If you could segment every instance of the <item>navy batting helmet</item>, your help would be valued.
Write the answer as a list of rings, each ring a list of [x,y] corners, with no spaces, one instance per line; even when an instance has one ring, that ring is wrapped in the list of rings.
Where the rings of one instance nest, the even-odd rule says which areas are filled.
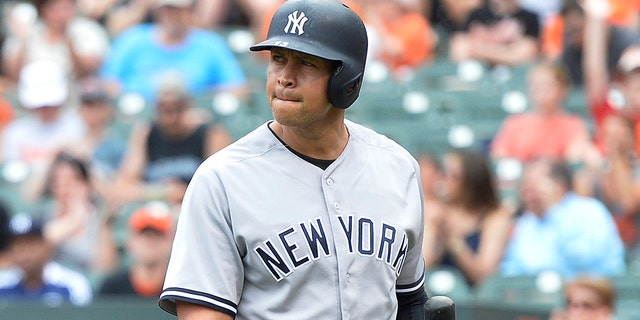
[[[266,40],[250,47],[251,51],[269,50],[274,47],[280,47],[305,53],[329,60],[339,62],[328,82],[328,99],[337,108],[346,109],[357,99],[362,83],[367,53],[368,40],[364,23],[356,13],[340,2],[335,0],[288,0],[277,10],[272,19]]]

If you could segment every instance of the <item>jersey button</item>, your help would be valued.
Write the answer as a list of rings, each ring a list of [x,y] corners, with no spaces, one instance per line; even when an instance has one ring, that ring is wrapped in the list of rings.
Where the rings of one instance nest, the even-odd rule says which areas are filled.
[[[326,179],[326,181],[327,185],[331,186],[334,185],[334,180],[331,178],[330,178]]]
[[[333,205],[335,209],[339,211],[340,209],[340,204],[338,202],[334,202],[334,203]]]

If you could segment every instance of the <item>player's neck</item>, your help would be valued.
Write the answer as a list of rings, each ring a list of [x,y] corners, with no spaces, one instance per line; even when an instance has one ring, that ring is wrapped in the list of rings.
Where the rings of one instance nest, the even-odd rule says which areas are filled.
[[[337,127],[323,127],[318,130],[308,129],[301,129],[284,126],[275,121],[269,124],[273,132],[286,145],[296,151],[311,158],[329,160],[335,160],[342,152],[346,146],[348,141],[349,135],[348,131],[344,123]]]

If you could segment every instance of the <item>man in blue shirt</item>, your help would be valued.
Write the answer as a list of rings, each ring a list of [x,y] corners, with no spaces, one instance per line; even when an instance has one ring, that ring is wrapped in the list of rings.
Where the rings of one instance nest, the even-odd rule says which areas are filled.
[[[26,214],[21,213],[14,216],[9,223],[9,228],[11,236],[10,253],[17,268],[14,273],[8,273],[0,279],[0,300],[36,301],[51,305],[56,305],[67,303],[80,306],[89,304],[92,300],[92,291],[88,280],[81,274],[52,261],[52,257],[55,252],[55,247],[43,238],[43,224],[39,221]]]
[[[545,160],[537,160],[527,165],[521,189],[521,196],[524,207],[524,213],[517,220],[510,242],[507,247],[501,267],[501,273],[505,276],[532,275],[545,271],[555,271],[567,279],[582,274],[608,276],[625,273],[624,248],[611,215],[604,205],[596,199],[579,196],[571,191],[572,177],[570,168],[566,164]]]
[[[110,83],[110,91],[116,95],[129,92],[141,94],[146,100],[152,100],[156,91],[156,81],[165,75],[178,73],[184,77],[191,93],[196,94],[218,89],[222,90],[243,88],[246,80],[243,72],[235,56],[221,37],[212,32],[194,28],[191,23],[194,0],[156,0],[156,23],[135,26],[125,31],[114,40],[111,52],[106,58],[100,76]]]

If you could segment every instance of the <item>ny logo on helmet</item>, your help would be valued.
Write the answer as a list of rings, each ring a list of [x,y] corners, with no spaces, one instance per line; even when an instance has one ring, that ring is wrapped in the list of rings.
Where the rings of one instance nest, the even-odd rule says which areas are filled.
[[[301,35],[304,33],[304,26],[308,19],[303,11],[299,13],[297,10],[292,13],[288,15],[288,20],[287,24],[284,29],[284,33],[289,33]]]

